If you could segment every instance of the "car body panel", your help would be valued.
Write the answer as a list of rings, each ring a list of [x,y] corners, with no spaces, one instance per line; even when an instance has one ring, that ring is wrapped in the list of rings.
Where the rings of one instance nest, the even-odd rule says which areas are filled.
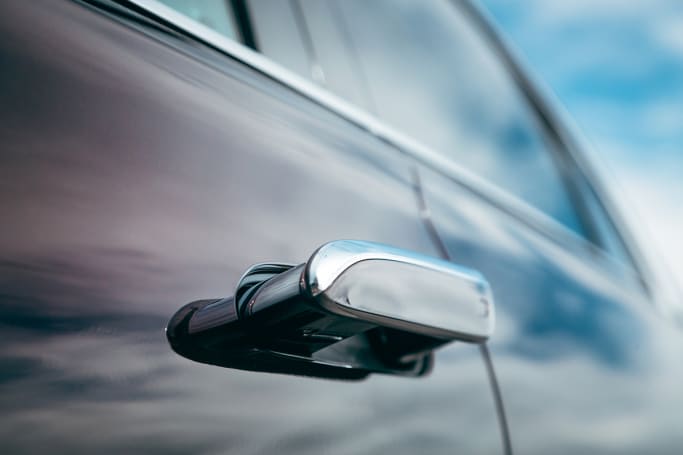
[[[675,355],[683,347],[680,329],[656,312],[635,271],[577,241],[561,242],[528,229],[522,222],[475,201],[461,185],[432,170],[422,169],[422,183],[431,214],[452,260],[480,271],[491,281],[497,304],[496,333],[488,343],[501,387],[514,450],[519,453],[676,453],[681,443],[681,434],[676,430],[682,397],[675,378],[682,374]]]
[[[416,453],[495,453],[503,450],[491,380],[478,346],[457,341],[437,351],[434,372],[420,379],[376,375],[357,383],[223,369],[189,361],[172,352],[162,331],[169,317],[187,301],[231,296],[242,273],[255,262],[301,263],[322,243],[343,238],[382,242],[477,269],[490,281],[496,301],[497,325],[489,347],[498,374],[514,449],[519,453],[677,453],[682,444],[678,414],[683,398],[679,391],[681,334],[657,313],[638,273],[582,239],[518,210],[522,202],[497,199],[426,152],[420,157],[387,138],[382,129],[363,127],[261,71],[164,27],[94,9],[74,1],[5,2],[0,20],[0,100],[0,176],[3,228],[0,238],[0,312],[4,336],[0,351],[3,424],[0,428],[5,451],[211,453]]]
[[[153,29],[146,33],[71,1],[4,3],[1,24],[3,66],[2,81],[2,216],[3,220],[1,285],[3,450],[9,453],[42,451],[116,453],[136,451],[167,453],[318,453],[443,451],[457,446],[466,451],[501,451],[500,435],[485,366],[476,344],[453,344],[439,353],[446,361],[423,381],[377,375],[358,383],[228,370],[195,363],[176,355],[167,344],[163,328],[173,312],[191,300],[230,296],[247,266],[262,261],[302,262],[323,242],[344,238],[379,241],[428,255],[439,254],[418,214],[410,162],[405,155],[346,120],[243,65]]]

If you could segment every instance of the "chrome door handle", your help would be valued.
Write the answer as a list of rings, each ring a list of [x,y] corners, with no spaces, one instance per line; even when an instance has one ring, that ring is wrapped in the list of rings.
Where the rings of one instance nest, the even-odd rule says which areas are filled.
[[[317,249],[307,262],[295,266],[284,264],[260,264],[253,266],[243,275],[233,297],[219,300],[194,302],[182,308],[170,321],[167,332],[172,347],[182,355],[202,362],[243,369],[334,377],[363,377],[371,372],[423,375],[431,365],[431,353],[436,347],[451,341],[483,342],[492,335],[494,328],[494,305],[490,286],[480,273],[448,262],[381,244],[354,240],[340,240],[328,243]]]

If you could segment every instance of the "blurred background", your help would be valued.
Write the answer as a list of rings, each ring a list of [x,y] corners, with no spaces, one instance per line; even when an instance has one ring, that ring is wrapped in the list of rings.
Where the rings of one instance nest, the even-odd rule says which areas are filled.
[[[555,94],[592,147],[593,158],[614,188],[617,201],[641,240],[654,244],[654,250],[679,284],[683,281],[683,3],[679,0],[590,0],[548,1],[480,0],[499,28],[538,80]]]

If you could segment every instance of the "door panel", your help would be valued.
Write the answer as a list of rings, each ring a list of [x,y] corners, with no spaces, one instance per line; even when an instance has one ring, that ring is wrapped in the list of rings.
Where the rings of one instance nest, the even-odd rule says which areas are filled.
[[[379,376],[355,383],[229,370],[191,362],[170,351],[163,329],[170,315],[188,301],[231,295],[241,274],[250,264],[263,261],[303,262],[318,245],[341,237],[377,241],[432,255],[438,254],[419,218],[408,160],[379,140],[265,77],[207,49],[159,32],[132,29],[77,3],[46,1],[2,3],[0,52],[4,70],[0,73],[2,166],[0,172],[3,233],[0,237],[0,311],[2,328],[0,398],[3,420],[0,432],[5,452],[79,452],[116,453],[136,451],[172,453],[414,453],[419,449],[434,453],[458,450],[469,453],[500,451],[500,437],[484,363],[475,344],[454,343],[439,352],[433,375],[420,380]]]
[[[632,271],[571,234],[548,236],[485,201],[470,190],[432,170],[423,167],[421,171],[425,197],[434,221],[453,261],[480,270],[490,281],[497,305],[496,332],[489,342],[504,400],[514,452],[526,453],[678,453],[683,440],[680,430],[680,410],[683,400],[679,385],[683,340],[680,333],[654,311],[654,307]]]

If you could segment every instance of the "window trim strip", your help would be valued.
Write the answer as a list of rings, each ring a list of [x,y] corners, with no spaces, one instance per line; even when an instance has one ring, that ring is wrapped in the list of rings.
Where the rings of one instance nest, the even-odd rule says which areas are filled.
[[[233,40],[192,19],[156,0],[117,0],[140,8],[158,19],[171,24],[198,41],[244,64],[293,90],[393,146],[425,165],[471,190],[493,205],[560,244],[571,242],[581,247],[585,254],[593,256],[597,254],[612,263],[624,265],[591,241],[581,236],[540,210],[412,138],[387,125],[379,119],[298,75],[243,44]],[[536,92],[527,93],[531,82],[517,60],[502,43],[498,37],[494,35],[495,44],[505,56],[507,66],[513,64],[516,76],[525,78],[521,87],[525,95],[533,99],[533,105],[551,124],[551,133],[556,134],[564,150],[576,165],[572,172],[580,172],[592,187],[611,218],[615,219],[615,211],[599,185],[595,184],[594,174],[575,146],[569,146],[576,141],[567,142],[568,131],[556,128],[556,118]],[[623,240],[632,254],[640,252],[633,247],[632,237],[628,231]],[[642,256],[638,253],[634,271],[642,277]],[[479,9],[470,4],[470,16],[480,13]],[[492,36],[492,29],[487,26],[482,31]],[[486,22],[482,16],[478,21]],[[616,217],[616,221],[622,221],[620,217]]]

